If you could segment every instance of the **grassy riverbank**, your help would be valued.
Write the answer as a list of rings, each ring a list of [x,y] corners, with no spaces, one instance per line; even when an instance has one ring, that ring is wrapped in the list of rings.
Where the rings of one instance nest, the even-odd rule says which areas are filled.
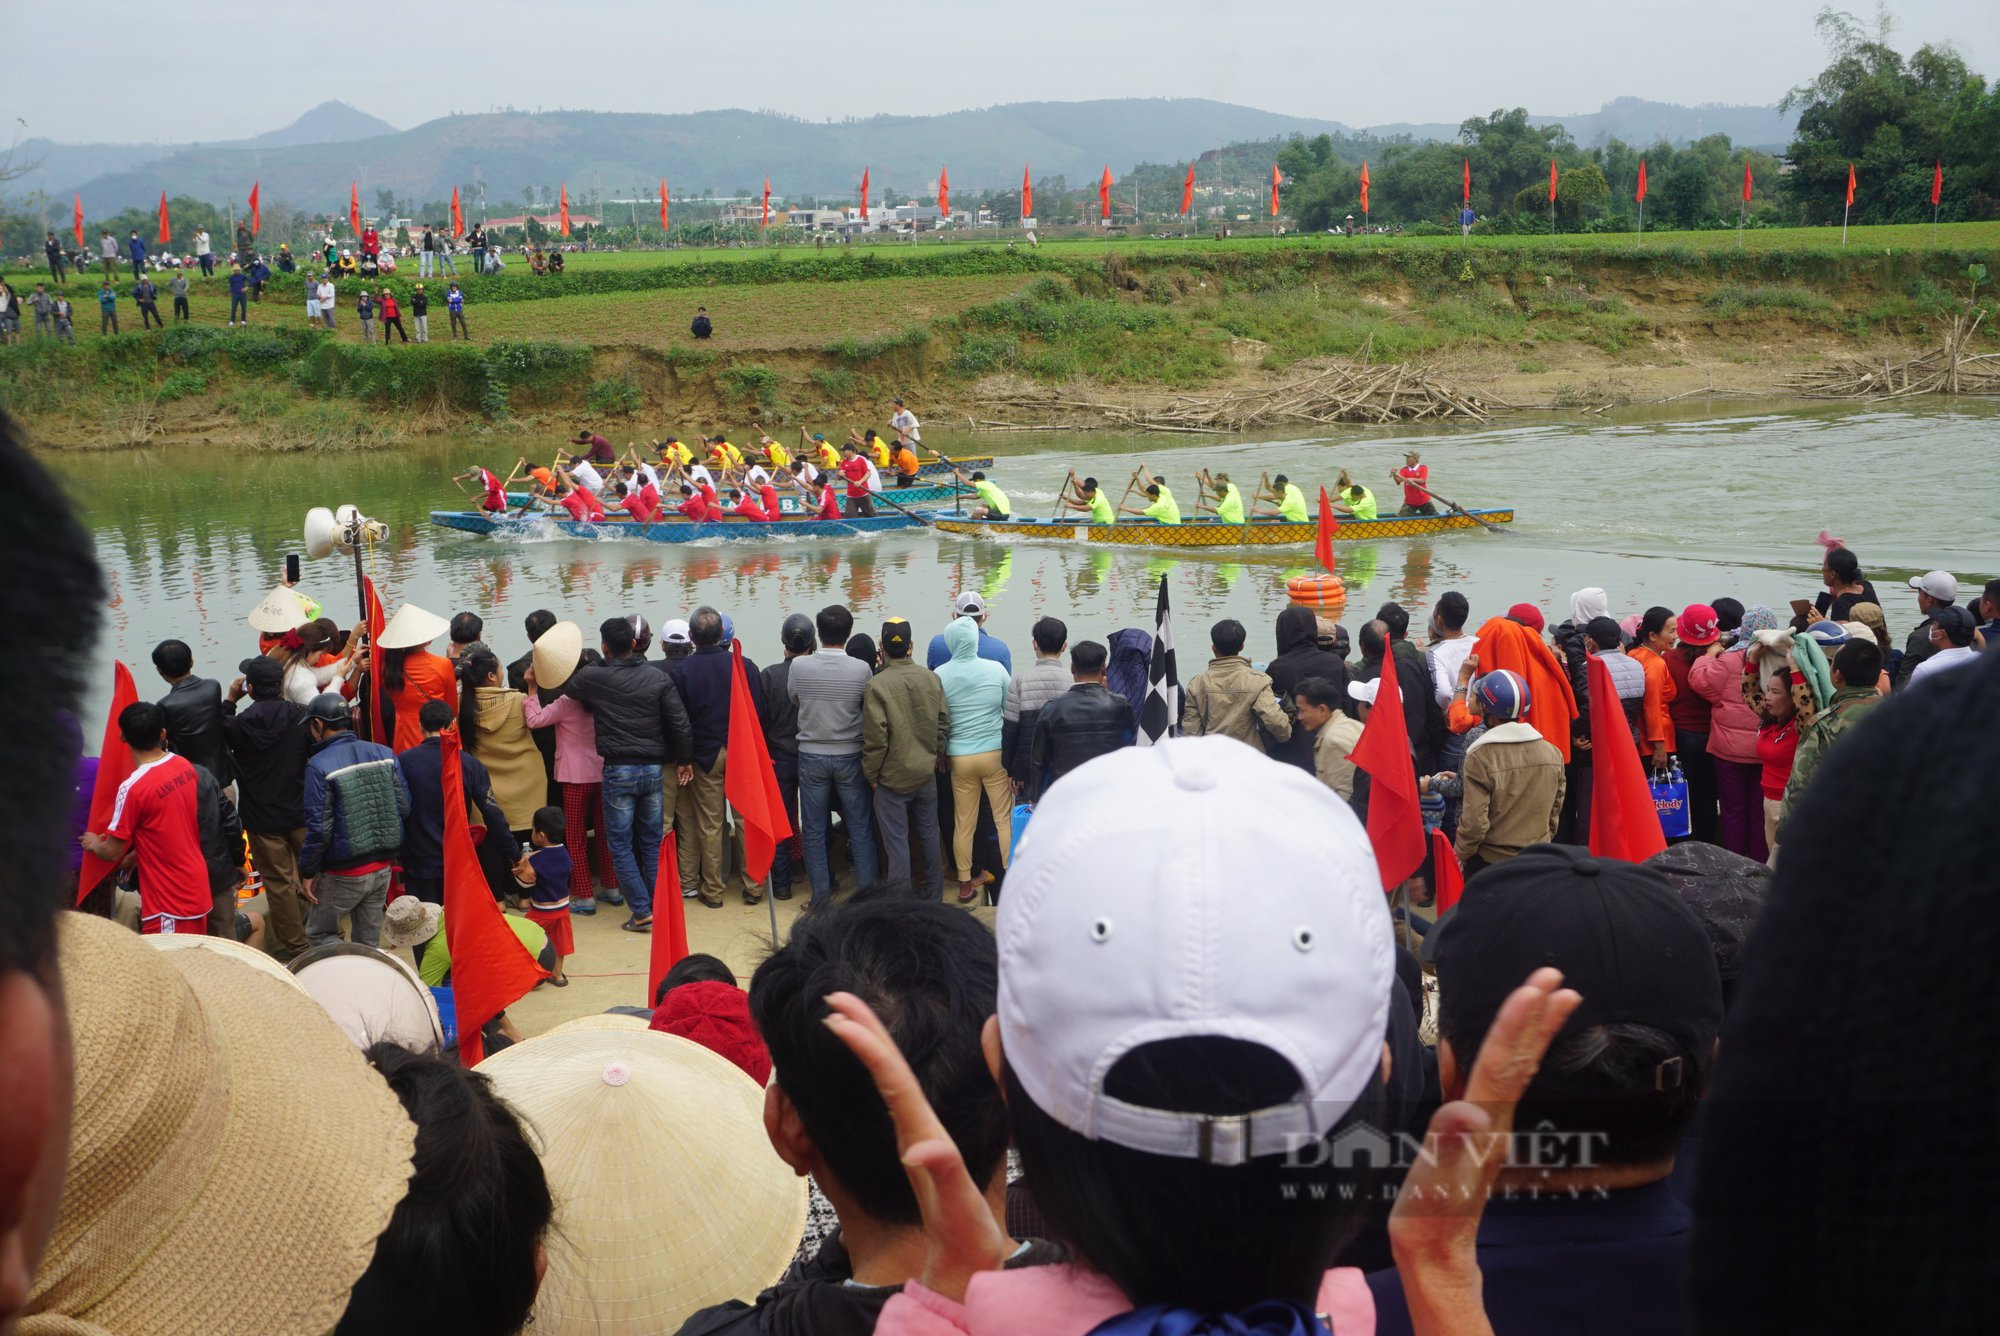
[[[965,242],[577,255],[563,276],[533,277],[518,260],[503,276],[463,279],[475,342],[363,347],[347,282],[335,333],[306,328],[300,277],[275,279],[246,329],[225,329],[226,287],[197,282],[190,324],[140,335],[130,298],[119,301],[126,334],[97,338],[95,283],[70,285],[81,339],[74,349],[30,337],[0,351],[0,399],[50,441],[108,446],[168,438],[235,441],[279,448],[364,447],[479,420],[502,432],[589,417],[633,436],[746,425],[832,425],[904,390],[932,416],[973,417],[996,385],[1067,385],[1129,396],[1220,389],[1282,375],[1310,358],[1419,363],[1502,402],[1592,404],[1702,390],[1779,390],[1789,375],[1842,358],[1925,347],[1972,293],[1965,270],[2000,253],[2000,223],[1923,227],[1853,228],[1846,250],[1828,229],[1626,237],[1119,239],[1008,246]],[[717,335],[696,344],[686,326],[696,304],[708,306]],[[433,339],[444,339],[443,285],[432,279]],[[387,279],[407,309],[413,271]]]

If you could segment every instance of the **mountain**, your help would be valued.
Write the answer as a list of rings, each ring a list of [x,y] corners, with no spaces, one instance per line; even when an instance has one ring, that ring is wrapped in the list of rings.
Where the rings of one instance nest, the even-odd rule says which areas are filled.
[[[186,152],[268,149],[343,142],[396,134],[395,126],[343,103],[331,100],[309,110],[287,126],[244,139],[200,146],[157,143],[63,144],[44,138],[25,140],[14,153],[16,163],[37,163],[36,167],[8,183],[8,192],[16,198],[42,189],[60,198],[102,177],[113,177]],[[122,199],[107,212],[128,206],[136,201]],[[240,194],[246,187],[237,185],[232,192]],[[178,189],[164,182],[161,188]],[[214,198],[224,199],[232,190]]]
[[[1633,146],[1649,146],[1662,140],[1681,145],[1716,133],[1727,134],[1734,144],[1779,151],[1790,142],[1797,118],[1774,107],[1709,104],[1691,107],[1624,96],[1607,103],[1598,112],[1563,115],[1534,115],[1529,118],[1536,125],[1562,124],[1581,147],[1598,147],[1615,138]],[[1455,140],[1459,136],[1457,123],[1400,123],[1368,127],[1366,133],[1385,138],[1404,136],[1419,140]]]

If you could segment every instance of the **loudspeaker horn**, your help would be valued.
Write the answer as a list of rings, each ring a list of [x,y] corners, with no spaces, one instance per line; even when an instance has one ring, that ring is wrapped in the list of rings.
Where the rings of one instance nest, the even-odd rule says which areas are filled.
[[[340,532],[340,526],[332,511],[324,507],[313,507],[307,513],[304,523],[304,540],[308,557],[315,559],[324,558],[335,550]]]

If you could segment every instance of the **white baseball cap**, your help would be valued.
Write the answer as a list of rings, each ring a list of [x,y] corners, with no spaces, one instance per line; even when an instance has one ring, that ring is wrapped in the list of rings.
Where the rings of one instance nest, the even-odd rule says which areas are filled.
[[[1230,1166],[1326,1136],[1379,1072],[1394,974],[1391,926],[1373,849],[1350,807],[1300,769],[1268,759],[1233,739],[1206,736],[1117,751],[1087,763],[1061,780],[1060,801],[1044,805],[1017,848],[996,922],[999,962],[998,1021],[1006,1061],[1038,1109],[1082,1136],[1153,1154]],[[1197,1035],[1261,1044],[1289,1062],[1301,1079],[1297,1100],[1242,1115],[1220,1116],[1144,1107],[1105,1094],[1105,1078],[1122,1057],[1143,1045]]]
[[[1347,694],[1357,702],[1373,705],[1376,699],[1379,688],[1380,680],[1377,678],[1364,681],[1350,679],[1347,685]]]
[[[689,623],[684,619],[674,619],[665,622],[661,629],[661,644],[692,644]]]
[[[1952,574],[1944,571],[1931,571],[1919,577],[1914,577],[1908,580],[1909,587],[1945,602],[1955,601],[1958,594],[1958,582]]]
[[[954,601],[955,614],[979,616],[985,611],[982,597],[975,591],[965,591],[957,595]]]

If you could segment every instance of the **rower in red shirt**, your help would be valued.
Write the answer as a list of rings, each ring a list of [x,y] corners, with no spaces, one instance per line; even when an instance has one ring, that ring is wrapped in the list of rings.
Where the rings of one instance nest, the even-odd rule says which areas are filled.
[[[819,506],[815,518],[821,520],[839,520],[842,516],[838,496],[829,475],[822,474],[822,487]]]
[[[733,513],[750,520],[767,522],[773,518],[758,502],[737,489],[732,488],[728,494],[733,504]]]
[[[615,484],[616,494],[620,499],[617,507],[627,512],[635,522],[648,523],[657,518],[657,508],[646,504],[642,492],[630,490],[622,483]]]
[[[1429,473],[1428,466],[1421,465],[1418,451],[1406,451],[1404,467],[1393,472],[1394,479],[1403,484],[1404,501],[1398,515],[1434,515],[1438,511],[1432,495],[1427,488]]]
[[[874,513],[872,497],[868,484],[869,464],[851,443],[841,446],[842,460],[838,470],[847,481],[846,490],[849,517],[871,517]]]
[[[692,485],[682,484],[679,490],[684,499],[678,508],[678,512],[693,521],[699,522],[711,519],[711,512],[706,500]]]
[[[758,487],[760,502],[768,517],[773,520],[780,518],[782,511],[779,496],[775,487],[767,480]]]
[[[584,488],[570,483],[560,498],[559,503],[576,521],[595,522],[605,519],[605,509],[597,497]]]
[[[483,467],[474,464],[464,474],[454,476],[453,482],[470,480],[478,482],[483,493],[479,509],[489,512],[504,512],[507,508],[507,501],[502,481]]]
[[[712,482],[704,480],[697,483],[698,490],[709,511],[711,517],[719,517],[721,508],[716,489]]]

